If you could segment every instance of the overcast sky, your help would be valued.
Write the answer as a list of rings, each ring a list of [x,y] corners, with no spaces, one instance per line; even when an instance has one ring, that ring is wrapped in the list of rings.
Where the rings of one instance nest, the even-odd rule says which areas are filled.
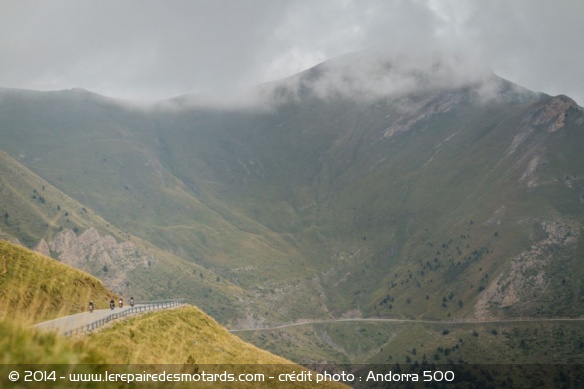
[[[329,58],[375,46],[394,54],[446,48],[461,50],[492,69],[497,74],[530,89],[551,94],[567,94],[584,106],[584,0],[490,0],[486,1],[440,0],[288,0],[50,0],[0,0],[0,86],[41,90],[50,90],[80,87],[108,96],[131,99],[156,100],[183,94],[210,91],[227,93],[235,87],[243,87],[292,75]]]

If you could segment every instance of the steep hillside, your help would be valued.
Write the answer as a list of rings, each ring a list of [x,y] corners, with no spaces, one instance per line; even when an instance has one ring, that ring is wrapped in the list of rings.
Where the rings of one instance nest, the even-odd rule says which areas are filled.
[[[129,380],[140,381],[140,374],[164,374],[174,379],[156,380],[150,379],[149,387],[170,387],[185,388],[193,386],[193,381],[217,385],[223,375],[230,374],[231,378],[225,378],[228,383],[246,388],[274,387],[274,380],[267,377],[309,370],[242,341],[229,333],[201,311],[193,307],[170,312],[159,312],[136,317],[104,331],[92,334],[89,338],[64,338],[52,333],[39,332],[10,321],[0,320],[0,385],[10,387],[14,385],[8,373],[15,371],[20,372],[19,383],[24,386],[25,371],[29,369],[36,371],[42,366],[48,377],[44,382],[34,382],[36,387],[52,387],[99,388],[127,387]],[[277,387],[311,387],[340,388],[346,386],[329,382],[277,382]],[[117,381],[104,382],[107,374],[119,374]],[[247,381],[239,381],[240,375],[248,376]],[[199,339],[200,343],[191,341],[191,337]],[[189,357],[183,361],[179,361],[185,354]],[[174,377],[183,377],[181,381]],[[91,374],[92,382],[88,382]]]
[[[0,309],[1,319],[10,318],[25,324],[35,323],[61,316],[83,312],[87,309],[87,305],[90,300],[94,301],[97,308],[106,308],[110,299],[117,296],[106,288],[98,279],[83,272],[64,265],[56,261],[24,248],[4,241],[0,241]]]
[[[239,287],[220,277],[215,273],[197,264],[187,261],[120,230],[103,219],[90,209],[69,197],[0,150],[0,210],[2,214],[0,229],[3,238],[27,245],[39,252],[69,265],[86,271],[100,278],[109,287],[120,294],[132,295],[141,300],[181,297],[206,309],[216,317],[225,321],[246,320],[248,308],[253,298]]]
[[[291,362],[249,344],[231,334],[210,317],[195,307],[188,306],[182,308],[160,312],[132,318],[123,321],[89,336],[89,343],[97,347],[106,348],[117,356],[119,363],[136,364],[156,364],[162,362],[168,364],[259,364],[263,365],[278,364],[291,364]]]
[[[92,276],[16,245],[0,241],[0,256],[3,260],[0,276],[0,385],[13,386],[7,375],[10,370],[20,372],[23,383],[25,370],[42,365],[45,371],[57,373],[42,384],[35,382],[36,386],[49,387],[87,387],[125,387],[125,383],[79,383],[69,378],[76,373],[92,373],[95,377],[108,371],[112,373],[142,373],[147,369],[149,374],[170,373],[204,373],[199,368],[206,368],[208,373],[228,369],[231,374],[251,373],[276,374],[305,368],[244,342],[230,333],[197,308],[191,307],[140,315],[113,325],[88,337],[67,338],[28,327],[30,323],[85,311],[88,300],[94,300],[98,309],[106,307],[110,298],[117,297]],[[257,387],[265,383],[246,383],[242,387]],[[193,383],[176,384],[176,387],[187,387]],[[140,365],[139,369],[127,364]]]

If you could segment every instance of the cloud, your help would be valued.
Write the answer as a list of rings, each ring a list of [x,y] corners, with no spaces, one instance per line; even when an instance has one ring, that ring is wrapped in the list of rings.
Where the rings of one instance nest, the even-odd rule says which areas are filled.
[[[554,94],[565,93],[584,102],[584,82],[580,76],[584,53],[579,47],[584,31],[580,18],[584,11],[584,3],[579,0],[552,2],[537,0],[470,2],[463,0],[321,0],[317,1],[225,0],[171,0],[163,2],[152,0],[56,0],[49,2],[29,0],[3,0],[0,16],[0,85],[36,89],[60,89],[80,87],[111,96],[152,100],[190,93],[208,93],[230,97],[232,90],[289,76],[324,61],[347,53],[383,46],[388,53],[405,53],[412,55],[437,51],[462,52],[504,77],[532,89]]]
[[[187,95],[174,99],[163,101],[159,106],[169,109],[188,109],[196,106],[215,109],[254,110],[270,110],[285,104],[312,98],[325,99],[348,99],[362,103],[370,103],[380,99],[396,99],[396,103],[404,98],[459,90],[464,87],[479,102],[502,98],[512,98],[533,97],[533,93],[509,83],[494,75],[490,69],[463,52],[436,50],[425,52],[387,52],[383,46],[344,55],[287,78],[247,88],[233,89],[229,96],[209,94]]]
[[[447,89],[453,89],[482,82],[489,78],[492,74],[489,69],[471,60],[462,53],[456,53],[436,50],[427,52],[422,51],[416,52],[387,53],[381,47],[380,50],[370,50],[346,56],[340,60],[330,62],[324,66],[324,75],[311,83],[311,87],[319,97],[325,98],[332,94],[363,99],[375,99],[380,97],[413,93],[420,90]]]

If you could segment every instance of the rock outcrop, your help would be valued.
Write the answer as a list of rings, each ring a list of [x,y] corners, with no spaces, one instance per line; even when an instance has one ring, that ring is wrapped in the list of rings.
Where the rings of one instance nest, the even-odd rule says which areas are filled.
[[[554,249],[561,246],[574,246],[578,239],[578,228],[565,221],[542,221],[538,223],[547,234],[547,237],[538,242],[512,260],[509,274],[501,274],[498,278],[491,282],[490,286],[486,289],[476,305],[474,316],[482,319],[490,317],[489,311],[493,308],[503,308],[528,304],[539,295],[543,295],[545,290],[550,284],[550,276],[547,269],[551,261],[555,260]]]
[[[153,264],[154,260],[153,256],[145,250],[128,241],[118,243],[111,235],[101,236],[95,228],[89,228],[78,236],[71,230],[61,232],[48,243],[42,240],[36,245],[36,251],[46,255],[52,254],[60,261],[78,269],[84,270],[97,276],[109,287],[120,293],[128,287],[127,274],[139,267],[148,268]]]
[[[563,95],[559,95],[548,101],[535,116],[532,122],[533,125],[540,125],[547,124],[548,126],[547,130],[550,132],[554,132],[563,127],[566,116],[569,109],[575,109],[578,107],[575,101],[568,97]]]

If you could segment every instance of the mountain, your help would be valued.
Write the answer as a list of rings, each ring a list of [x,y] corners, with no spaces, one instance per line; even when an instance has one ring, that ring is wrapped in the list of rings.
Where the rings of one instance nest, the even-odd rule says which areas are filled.
[[[133,105],[80,90],[41,92],[3,89],[0,93],[0,147],[18,163],[119,230],[118,235],[97,229],[99,235],[113,235],[121,244],[132,236],[181,264],[180,272],[152,270],[161,281],[153,294],[168,295],[186,268],[216,276],[212,293],[205,292],[196,276],[185,280],[182,290],[197,289],[191,296],[211,308],[219,300],[230,313],[215,309],[211,315],[233,327],[259,327],[315,319],[377,317],[442,320],[578,317],[584,313],[582,222],[584,207],[584,156],[581,152],[584,132],[583,109],[568,97],[535,93],[453,58],[439,57],[426,61],[367,59],[358,54],[327,62],[290,78],[263,85],[222,105],[191,95],[146,106]],[[38,213],[26,234],[14,227],[21,224],[4,195],[0,211],[10,214],[1,229],[32,248],[43,238],[49,247],[61,247],[57,236],[73,228],[61,217],[42,231],[38,229]],[[19,204],[37,203],[29,189],[18,197]],[[77,226],[77,240],[92,227],[86,224]],[[218,292],[223,296],[207,303]],[[92,264],[75,264],[90,269]]]

